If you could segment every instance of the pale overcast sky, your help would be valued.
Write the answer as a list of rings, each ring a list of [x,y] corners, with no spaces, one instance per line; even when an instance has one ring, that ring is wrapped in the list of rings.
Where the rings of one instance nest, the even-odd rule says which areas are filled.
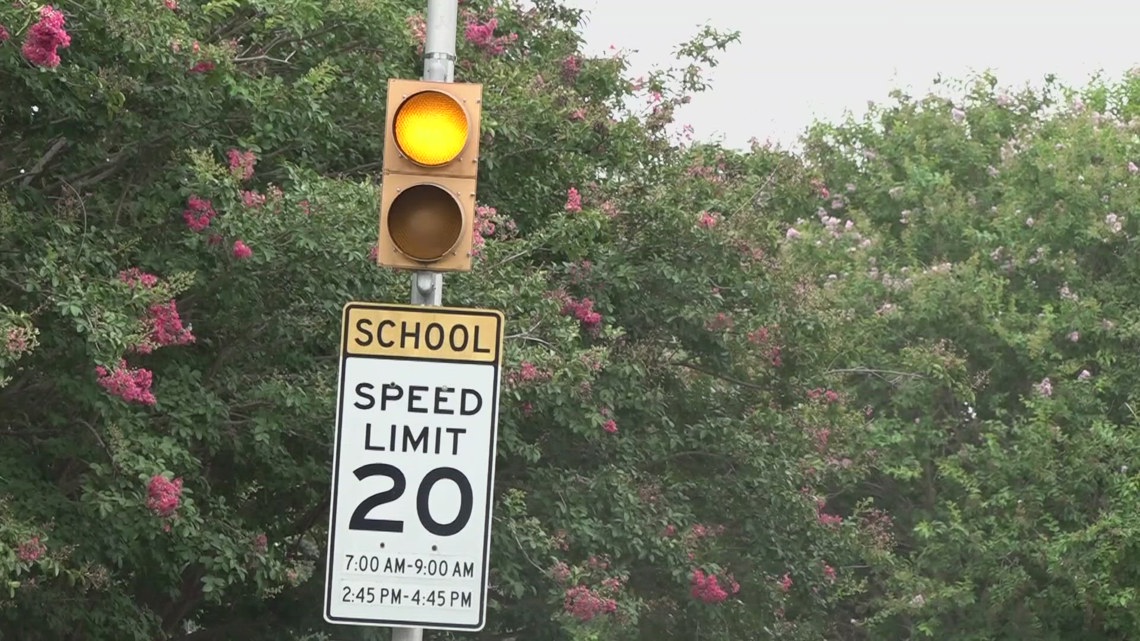
[[[698,139],[721,139],[730,146],[744,147],[750,138],[773,139],[788,147],[814,118],[839,120],[847,109],[862,115],[868,100],[883,101],[894,86],[925,92],[937,74],[962,79],[974,71],[992,68],[1003,85],[1037,84],[1051,72],[1067,83],[1083,84],[1097,69],[1117,77],[1140,61],[1140,9],[1127,0],[750,0],[565,0],[565,4],[588,11],[584,34],[589,52],[603,54],[612,45],[631,51],[635,74],[669,61],[674,47],[694,35],[702,24],[741,32],[741,41],[721,56],[721,64],[713,72],[714,88],[677,113],[679,122],[693,125]]]

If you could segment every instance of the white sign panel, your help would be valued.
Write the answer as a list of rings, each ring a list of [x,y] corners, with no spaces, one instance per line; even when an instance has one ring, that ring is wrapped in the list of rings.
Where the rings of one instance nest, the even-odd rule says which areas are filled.
[[[475,631],[484,628],[503,322],[498,311],[363,303],[350,303],[344,308],[324,616],[329,623]]]

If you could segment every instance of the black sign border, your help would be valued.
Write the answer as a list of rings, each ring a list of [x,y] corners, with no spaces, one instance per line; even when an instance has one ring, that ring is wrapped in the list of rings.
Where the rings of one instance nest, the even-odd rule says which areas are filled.
[[[476,632],[482,630],[486,623],[487,597],[495,467],[497,451],[498,413],[501,369],[503,357],[505,316],[497,310],[422,306],[381,303],[352,302],[345,305],[342,311],[335,440],[333,464],[331,474],[331,497],[329,515],[325,594],[323,612],[326,623],[382,627],[406,627],[442,630]],[[446,625],[430,622],[367,619],[331,616],[333,593],[332,581],[335,558],[332,553],[335,548],[335,518],[339,491],[338,482],[343,422],[341,412],[345,390],[344,369],[348,355],[347,344],[349,331],[348,322],[350,312],[357,309],[467,316],[493,317],[496,322],[496,357],[493,362],[399,356],[351,355],[352,358],[359,358],[394,361],[412,361],[454,364],[461,363],[490,366],[494,369],[493,380],[494,396],[491,405],[491,423],[482,565],[482,585],[479,591],[479,621],[471,625]]]

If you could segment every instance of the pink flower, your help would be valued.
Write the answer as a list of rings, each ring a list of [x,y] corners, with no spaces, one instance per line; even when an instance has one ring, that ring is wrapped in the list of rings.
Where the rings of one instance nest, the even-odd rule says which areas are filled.
[[[1047,397],[1051,397],[1053,393],[1053,387],[1050,379],[1047,376],[1034,386],[1036,390],[1041,396]]]
[[[563,561],[557,561],[550,570],[552,578],[554,578],[556,582],[563,584],[567,582],[571,575],[570,567]]]
[[[187,208],[183,212],[183,219],[191,230],[195,232],[200,232],[209,226],[210,222],[216,213],[212,206],[212,202],[206,199],[202,199],[195,195],[191,195],[188,200]]]
[[[39,559],[46,550],[46,546],[41,543],[38,537],[33,538],[19,545],[17,553],[20,560],[26,562],[33,562]]]
[[[4,43],[10,39],[10,34],[4,25],[0,24],[0,43]]]
[[[608,419],[603,426],[603,429],[607,432],[612,434],[617,432],[618,428],[615,419]]]
[[[590,298],[586,298],[576,301],[572,298],[566,297],[562,310],[562,314],[574,316],[586,329],[594,331],[598,330],[602,319],[601,314],[593,310],[593,302]]]
[[[267,534],[261,533],[254,537],[253,544],[254,551],[260,554],[267,552],[268,544]]]
[[[1080,333],[1077,331],[1071,331],[1067,336],[1068,340],[1074,343],[1079,342],[1080,338]]]
[[[407,17],[406,24],[411,32],[413,39],[417,44],[417,49],[418,53],[422,54],[426,39],[426,22],[425,17],[421,12]]]
[[[236,240],[233,246],[232,253],[235,258],[239,260],[249,259],[252,255],[252,251],[250,247],[245,244],[242,240]]]
[[[497,227],[493,219],[498,214],[495,208],[487,206],[477,206],[475,212],[475,219],[473,227],[472,250],[472,256],[479,256],[485,244],[486,238],[492,236],[496,231]]]
[[[234,147],[228,150],[227,154],[231,174],[242,181],[248,181],[254,176],[254,168],[257,162],[256,155],[251,151],[240,151]]]
[[[601,596],[587,587],[579,585],[571,588],[566,591],[564,599],[564,611],[583,622],[589,621],[600,615],[616,612],[617,604],[613,599]]]
[[[178,11],[178,4],[177,0],[164,0],[165,7],[172,11]]]
[[[29,28],[25,42],[22,48],[23,55],[31,63],[42,67],[51,68],[58,67],[61,61],[58,52],[58,48],[66,48],[70,46],[71,39],[65,28],[65,16],[49,4],[40,9],[40,20]]]
[[[567,82],[571,82],[576,79],[581,69],[581,63],[582,59],[578,56],[572,54],[563,59],[562,66],[562,77]]]
[[[492,56],[500,55],[505,51],[506,45],[517,40],[518,36],[515,32],[505,36],[495,37],[494,33],[498,25],[497,18],[492,18],[485,23],[479,23],[473,20],[467,23],[465,29],[465,37],[472,44]]]
[[[216,67],[215,63],[211,61],[201,61],[190,68],[189,72],[193,74],[198,74],[207,73],[214,70]]]
[[[789,573],[785,573],[778,583],[778,584],[782,592],[788,592],[791,588],[794,583]]]
[[[17,551],[17,555],[20,560],[29,563],[34,562],[41,558],[46,551],[46,546],[40,540],[38,536],[33,538],[19,545]]]
[[[1140,172],[1140,168],[1135,163],[1130,161],[1127,166],[1129,172],[1134,174]]]
[[[244,206],[248,208],[259,208],[265,204],[266,200],[266,196],[255,191],[247,190],[243,190],[240,194]]]
[[[28,330],[22,327],[17,327],[9,330],[6,338],[5,347],[9,354],[17,357],[29,349],[29,345],[31,336]]]
[[[957,108],[953,108],[951,112],[952,118],[956,123],[960,123],[964,120],[966,115],[964,110]]]
[[[121,282],[125,283],[133,288],[140,286],[147,289],[153,288],[158,283],[158,277],[152,274],[146,273],[137,268],[131,268],[119,272],[119,278]]]
[[[194,342],[195,338],[189,328],[184,327],[176,307],[176,302],[172,300],[163,304],[155,304],[150,307],[147,323],[150,328],[149,334],[140,345],[136,346],[135,351],[142,353],[150,353],[158,347],[176,345],[186,345]]]
[[[703,228],[710,229],[716,226],[721,221],[721,215],[718,213],[712,213],[705,211],[700,213],[698,221],[699,226]]]
[[[823,569],[825,576],[829,581],[833,583],[836,581],[837,575],[836,570],[831,566],[825,563]]]
[[[1078,376],[1078,380],[1088,380],[1093,375],[1086,369],[1082,369]]]
[[[102,366],[96,366],[96,372],[99,384],[109,393],[127,402],[150,406],[156,404],[156,399],[151,390],[153,376],[151,371],[143,368],[133,369],[127,367],[125,360],[121,359],[116,369],[110,370]]]
[[[181,478],[177,478],[172,481],[160,475],[156,475],[151,478],[148,487],[148,498],[146,502],[147,508],[160,517],[170,517],[176,512],[180,505],[183,482]]]
[[[565,206],[565,210],[572,213],[576,213],[582,211],[582,203],[581,196],[577,189],[573,187],[568,189],[567,196],[567,200]]]
[[[721,586],[717,576],[713,574],[707,574],[702,570],[696,567],[691,574],[691,593],[693,597],[702,602],[711,604],[723,602],[729,595],[729,591]],[[739,590],[739,584],[730,579],[729,584],[733,594]]]
[[[789,228],[786,233],[786,239],[795,239],[801,237],[802,234],[794,228]]]

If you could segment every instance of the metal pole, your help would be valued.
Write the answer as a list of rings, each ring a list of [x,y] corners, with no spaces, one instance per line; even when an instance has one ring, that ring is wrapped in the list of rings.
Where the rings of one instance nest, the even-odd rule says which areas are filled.
[[[458,0],[428,0],[424,54],[424,69],[422,79],[426,81],[453,82],[456,56],[456,47]],[[443,274],[419,270],[411,275],[411,303],[415,305],[442,306]],[[424,633],[423,628],[393,628],[392,641],[423,641]]]
[[[458,0],[428,0],[424,56],[423,81],[453,82],[456,56],[456,47]],[[414,272],[412,276],[411,303],[416,305],[441,306],[443,281],[442,274],[431,272]],[[419,641],[419,637],[400,637],[398,629],[393,641]]]

